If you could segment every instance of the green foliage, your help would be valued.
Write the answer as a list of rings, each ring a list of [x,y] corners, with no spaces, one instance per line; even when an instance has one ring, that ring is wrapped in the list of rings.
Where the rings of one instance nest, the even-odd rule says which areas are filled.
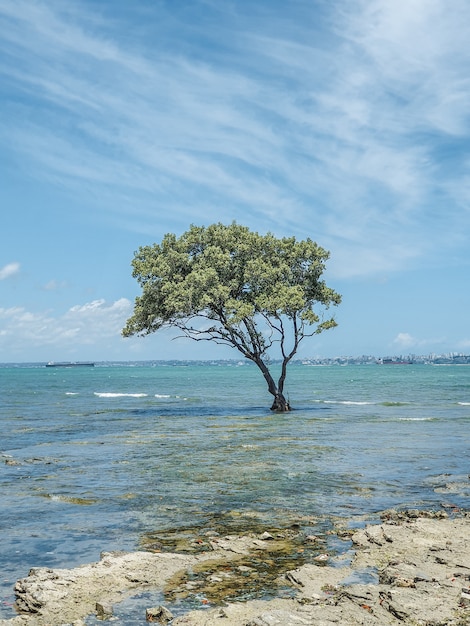
[[[309,239],[298,241],[293,237],[279,239],[269,233],[264,236],[234,222],[228,226],[219,223],[206,227],[193,226],[179,238],[168,233],[159,244],[141,247],[136,253],[132,263],[134,276],[142,287],[142,295],[136,298],[134,312],[122,332],[124,336],[149,334],[163,327],[177,327],[185,335],[197,340],[211,340],[237,348],[243,355],[259,365],[268,349],[277,341],[285,363],[291,359],[303,338],[323,331],[336,325],[333,317],[324,319],[323,315],[330,306],[339,304],[341,296],[325,285],[321,278],[329,253]]]

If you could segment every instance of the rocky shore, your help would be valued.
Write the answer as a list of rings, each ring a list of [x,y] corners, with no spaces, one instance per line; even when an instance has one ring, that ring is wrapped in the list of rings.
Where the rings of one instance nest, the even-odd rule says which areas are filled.
[[[383,514],[381,523],[368,525],[360,530],[343,532],[352,543],[348,558],[335,559],[321,549],[321,542],[311,535],[301,538],[305,545],[317,545],[316,555],[306,563],[279,576],[279,588],[291,590],[270,600],[224,601],[223,590],[237,584],[233,571],[248,579],[254,570],[245,564],[247,556],[270,560],[276,552],[284,550],[291,537],[283,533],[270,533],[206,537],[208,548],[205,552],[186,554],[165,552],[103,553],[100,561],[70,570],[35,568],[15,585],[17,617],[0,621],[0,626],[84,626],[87,615],[118,621],[112,614],[116,605],[140,589],[161,589],[170,595],[191,586],[185,574],[190,570],[206,572],[206,589],[213,585],[223,592],[219,602],[202,600],[200,609],[176,617],[163,605],[151,607],[136,619],[175,626],[291,626],[368,625],[459,626],[470,625],[470,515],[456,512],[450,519],[444,512],[390,511]]]

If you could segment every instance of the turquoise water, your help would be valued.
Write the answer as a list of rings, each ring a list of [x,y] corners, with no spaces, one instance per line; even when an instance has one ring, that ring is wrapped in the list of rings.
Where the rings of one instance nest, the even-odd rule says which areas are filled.
[[[143,365],[66,369],[38,367],[0,367],[0,476],[1,502],[0,517],[1,617],[12,616],[12,584],[33,566],[70,567],[98,559],[101,550],[136,549],[145,533],[206,524],[227,512],[252,515],[273,524],[304,516],[372,517],[388,507],[468,507],[470,492],[470,367],[413,365],[397,366],[363,365],[316,367],[291,365],[287,388],[294,411],[286,415],[273,414],[263,379],[254,366],[220,365]]]

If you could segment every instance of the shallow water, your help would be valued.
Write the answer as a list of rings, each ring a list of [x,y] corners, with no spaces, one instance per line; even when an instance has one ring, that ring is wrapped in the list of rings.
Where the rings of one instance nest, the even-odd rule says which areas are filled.
[[[254,516],[261,523],[282,525],[308,516],[321,520],[334,516],[357,519],[394,506],[418,507],[469,506],[470,368],[463,366],[347,366],[311,367],[293,364],[288,375],[288,391],[294,411],[287,415],[273,415],[262,377],[253,366],[220,365],[162,366],[107,365],[88,368],[0,367],[0,484],[1,492],[0,529],[2,580],[0,617],[12,616],[12,584],[33,566],[70,567],[98,559],[101,550],[136,549],[148,532],[209,525],[220,514],[243,520]]]

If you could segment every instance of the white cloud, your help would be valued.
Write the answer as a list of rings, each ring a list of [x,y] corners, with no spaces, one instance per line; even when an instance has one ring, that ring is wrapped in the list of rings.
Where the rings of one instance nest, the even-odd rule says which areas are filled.
[[[367,0],[333,3],[323,26],[332,25],[332,31],[317,31],[316,12],[294,2],[289,28],[280,28],[283,8],[262,19],[263,8],[258,8],[256,27],[233,7],[232,24],[204,33],[205,47],[189,37],[176,55],[170,47],[158,47],[158,35],[150,47],[122,39],[118,14],[108,21],[86,11],[80,3],[66,10],[58,3],[5,1],[0,11],[5,21],[5,49],[16,62],[0,66],[9,83],[30,97],[35,114],[3,127],[4,142],[17,148],[42,179],[78,191],[92,188],[102,207],[105,202],[130,228],[161,227],[156,205],[177,223],[239,220],[273,232],[311,236],[337,253],[336,275],[363,275],[381,270],[384,263],[391,271],[433,251],[444,236],[449,250],[465,243],[460,234],[470,229],[469,211],[454,205],[467,199],[469,187],[461,184],[465,174],[470,180],[470,163],[465,164],[450,141],[468,141],[470,82],[467,77],[470,55],[467,40],[470,6],[462,0],[456,0],[451,11],[444,0]],[[128,215],[122,215],[122,191],[137,199]],[[229,32],[231,36],[223,41],[226,54],[214,55],[214,45]],[[440,206],[446,206],[445,220],[441,217]],[[5,119],[19,114],[11,109]]]
[[[399,333],[392,342],[398,347],[401,348],[409,348],[418,344],[419,342],[413,337],[408,333]]]
[[[410,130],[414,125],[418,129],[430,128],[450,134],[460,134],[468,131],[468,108],[466,104],[470,87],[466,72],[470,58],[470,52],[467,45],[470,7],[465,0],[456,0],[452,5],[452,11],[445,0],[400,0],[394,3],[387,0],[369,0],[361,2],[363,9],[355,18],[349,15],[351,27],[347,34],[367,55],[374,69],[381,78],[381,87],[388,90],[391,96],[403,98],[402,118],[395,117],[397,123]]]
[[[56,316],[48,312],[31,312],[22,307],[0,308],[0,346],[4,354],[13,349],[20,351],[24,348],[49,347],[53,346],[66,348],[72,340],[74,346],[100,344],[104,339],[119,337],[121,328],[132,311],[132,305],[129,300],[122,298],[112,303],[107,303],[103,300],[99,300],[72,307],[62,315]]]
[[[4,280],[19,273],[20,269],[20,264],[16,262],[12,262],[0,268],[0,280]]]
[[[44,285],[43,289],[46,291],[57,291],[62,289],[66,287],[67,285],[66,281],[58,281],[54,279],[53,279]]]
[[[449,345],[449,342],[454,343],[455,340],[445,337],[423,338],[417,338],[409,333],[398,333],[392,343],[396,348],[405,350],[413,348],[414,349],[419,349],[423,350],[428,349],[438,350],[440,345],[441,346]]]

